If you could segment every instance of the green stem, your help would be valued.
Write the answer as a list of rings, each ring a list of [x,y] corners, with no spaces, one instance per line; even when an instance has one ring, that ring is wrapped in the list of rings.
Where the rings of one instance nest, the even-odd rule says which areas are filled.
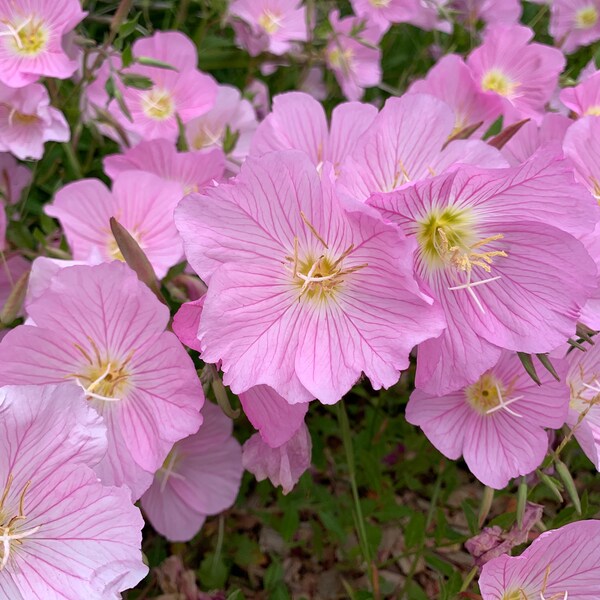
[[[69,142],[62,143],[62,147],[68,163],[76,179],[83,179],[83,174],[81,166],[79,160]]]

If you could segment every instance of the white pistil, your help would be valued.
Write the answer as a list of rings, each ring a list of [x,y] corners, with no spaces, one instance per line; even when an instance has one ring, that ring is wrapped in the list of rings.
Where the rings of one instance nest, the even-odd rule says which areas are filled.
[[[116,402],[120,401],[120,398],[109,397],[94,393],[93,391],[95,387],[105,379],[109,374],[111,370],[111,363],[108,363],[107,367],[104,373],[86,387],[81,381],[80,379],[76,377],[75,380],[77,383],[84,391],[87,396],[92,398],[104,401],[112,402]]]
[[[161,468],[159,472],[163,473],[163,478],[161,482],[160,488],[160,492],[163,493],[169,478],[175,478],[180,480],[185,481],[186,478],[182,475],[173,471],[175,464],[175,452],[169,458],[166,467]]]
[[[509,414],[522,419],[522,415],[518,414],[513,410],[509,408],[509,405],[519,400],[523,399],[524,396],[518,396],[505,401],[504,400],[498,384],[496,384],[495,387],[497,392],[498,400],[499,404],[486,411],[486,414],[491,414],[502,409],[506,410]]]
[[[485,311],[479,299],[475,293],[472,288],[481,285],[493,282],[501,279],[501,276],[498,276],[475,282],[470,282],[471,273],[469,270],[467,278],[468,279],[466,283],[458,286],[449,287],[448,290],[453,291],[461,290],[462,289],[466,289],[469,294],[473,299],[477,306],[484,315]]]
[[[593,380],[594,385],[590,385],[582,382],[583,387],[584,387],[589,390],[595,392],[596,394],[600,394],[600,383],[597,378]]]
[[[0,539],[2,545],[3,555],[0,564],[0,571],[3,570],[8,562],[10,553],[10,545],[11,541],[23,539],[37,533],[41,526],[36,526],[20,533],[10,533],[10,528],[8,527],[1,528],[2,532]]]
[[[568,591],[565,591],[564,595],[562,599],[556,599],[559,600],[568,600]],[[546,600],[546,599],[543,593],[544,592],[540,592],[540,600]],[[554,597],[555,599],[555,596],[553,596],[547,599],[548,600],[553,600]]]
[[[5,23],[7,31],[0,32],[0,37],[12,36],[18,48],[21,50],[23,49],[23,45],[19,35],[20,31],[24,29],[32,20],[31,14],[27,19],[20,24],[16,29],[13,25],[9,23]]]

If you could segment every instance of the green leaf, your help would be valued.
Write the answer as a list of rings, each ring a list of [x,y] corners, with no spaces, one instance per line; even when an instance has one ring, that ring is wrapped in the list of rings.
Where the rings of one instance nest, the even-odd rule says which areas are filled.
[[[154,84],[152,80],[148,77],[141,75],[133,73],[120,73],[120,78],[123,84],[127,87],[143,90],[147,90],[152,88]]]
[[[137,28],[139,19],[142,13],[138,11],[133,18],[125,21],[120,25],[119,30],[119,36],[122,38],[128,37],[130,35],[135,32],[136,28]]]
[[[221,558],[215,558],[214,553],[207,553],[201,563],[198,574],[200,581],[205,588],[210,589],[221,589],[225,587],[229,574],[229,570]]]
[[[533,360],[530,354],[525,353],[521,352],[517,352],[517,354],[526,371],[530,376],[533,381],[539,385],[541,385],[541,381],[538,376],[534,365]]]
[[[142,56],[140,57],[136,57],[136,62],[145,66],[155,67],[169,70],[178,71],[178,69],[174,66],[165,62],[155,59],[151,57]]]
[[[424,514],[420,512],[415,512],[412,516],[404,531],[404,539],[406,548],[409,549],[420,546],[424,542],[426,526],[426,519]]]
[[[556,470],[558,474],[563,482],[575,508],[576,512],[580,515],[582,514],[581,503],[573,478],[567,466],[560,459],[555,461]]]

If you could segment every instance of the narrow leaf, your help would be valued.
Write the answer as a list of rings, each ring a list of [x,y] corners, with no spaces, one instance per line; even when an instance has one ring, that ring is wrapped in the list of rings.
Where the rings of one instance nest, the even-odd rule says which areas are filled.
[[[542,364],[552,375],[557,381],[560,381],[560,378],[546,353],[537,354],[536,355]]]
[[[539,470],[536,472],[540,479],[548,488],[552,493],[559,503],[563,503],[563,498],[560,491],[557,486],[558,482]]]
[[[594,346],[593,336],[597,335],[599,332],[590,328],[582,323],[578,323],[576,327],[576,331],[577,335],[585,341]]]
[[[522,126],[531,119],[524,119],[507,127],[497,135],[486,142],[492,146],[498,149],[502,149],[511,138],[519,131]]]
[[[27,289],[30,271],[28,271],[22,275],[15,284],[4,306],[0,312],[0,324],[7,326],[11,324],[18,317],[23,305]]]
[[[454,133],[447,139],[442,148],[445,149],[452,141],[468,139],[471,135],[481,127],[484,121],[481,121],[474,124],[465,127]]]
[[[142,56],[136,58],[136,62],[143,65],[153,67],[165,69],[169,70],[178,71],[176,67],[168,63],[150,57]]]
[[[517,500],[517,524],[519,528],[522,528],[525,511],[527,502],[528,488],[526,478],[522,477],[518,487]]]
[[[517,352],[517,354],[526,371],[532,379],[536,384],[541,385],[541,382],[535,368],[531,355],[521,352]]]
[[[561,478],[569,495],[577,513],[580,515],[582,514],[581,503],[573,478],[567,466],[561,460],[556,460],[555,463],[557,472]]]
[[[143,75],[132,73],[121,73],[120,78],[124,85],[129,87],[142,90],[146,90],[150,89],[154,86],[152,79]]]
[[[137,274],[139,280],[148,286],[161,302],[167,304],[160,290],[160,286],[150,262],[145,254],[142,250],[137,242],[123,226],[112,216],[110,222],[111,231],[127,265]]]
[[[479,512],[478,517],[478,523],[480,529],[486,520],[490,512],[494,496],[494,489],[490,487],[486,486],[484,490]]]

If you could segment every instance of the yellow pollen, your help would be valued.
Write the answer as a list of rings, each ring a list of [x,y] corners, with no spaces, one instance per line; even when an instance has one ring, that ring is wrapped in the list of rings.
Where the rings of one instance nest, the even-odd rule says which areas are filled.
[[[10,557],[15,548],[23,544],[23,540],[38,532],[41,526],[37,526],[27,529],[24,526],[27,517],[25,513],[25,498],[27,491],[31,484],[31,480],[26,482],[19,496],[18,503],[13,501],[11,508],[8,505],[10,492],[14,479],[12,473],[8,476],[0,501],[0,572],[7,566]]]
[[[504,594],[501,600],[529,600],[528,595],[521,589],[509,591]]]
[[[92,339],[88,337],[92,350],[91,354],[76,344],[75,348],[81,353],[85,360],[79,372],[68,376],[76,381],[84,391],[89,400],[93,399],[114,402],[122,400],[128,391],[130,375],[128,365],[133,356],[133,352],[124,360],[111,359],[101,353],[97,345]]]
[[[108,255],[114,259],[125,263],[125,259],[121,251],[117,242],[112,233],[108,233],[107,249]],[[138,244],[143,249],[142,239],[142,235],[134,229],[133,231],[129,231],[130,234]]]
[[[592,105],[585,110],[584,116],[600,116],[600,105]]]
[[[383,8],[388,7],[391,2],[391,0],[369,0],[370,3],[373,7],[378,8]]]
[[[486,73],[482,79],[481,84],[482,90],[487,91],[492,91],[506,97],[512,96],[516,88],[519,84],[510,80],[504,73],[497,69],[492,69]]]
[[[49,31],[41,19],[32,15],[27,18],[19,21],[2,21],[0,24],[5,26],[0,31],[0,37],[6,37],[12,51],[19,55],[29,57],[34,57],[38,55],[46,49],[49,38]]]
[[[282,16],[267,9],[263,13],[258,20],[259,25],[263,28],[265,32],[271,35],[276,33],[281,27]]]
[[[329,51],[329,61],[332,67],[337,69],[341,69],[345,74],[349,73],[351,68],[351,64],[354,54],[351,48],[342,49],[337,47]]]
[[[591,5],[581,9],[577,11],[575,17],[576,27],[580,29],[587,29],[591,28],[597,24],[599,15],[598,11],[595,6]]]
[[[503,410],[516,417],[521,417],[510,405],[522,399],[522,396],[508,397],[512,384],[506,387],[502,381],[490,373],[485,373],[477,382],[466,388],[465,393],[466,399],[472,408],[483,415],[490,415],[496,412]]]
[[[191,144],[194,150],[199,150],[214,146],[220,146],[223,132],[222,131],[214,132],[207,126],[202,126],[194,136]]]
[[[332,256],[327,243],[301,211],[301,217],[309,231],[323,247],[323,253],[315,257],[311,252],[307,252],[304,258],[300,259],[298,237],[294,237],[294,246],[292,255],[286,256],[285,269],[291,274],[292,282],[300,291],[299,300],[304,297],[311,299],[324,300],[332,298],[342,285],[347,276],[367,266],[367,264],[344,266],[344,262],[352,253],[354,249],[353,243],[338,256]]]
[[[141,95],[141,102],[144,113],[150,118],[161,121],[171,118],[175,112],[175,107],[173,99],[169,91],[164,89],[154,88]]]
[[[38,116],[33,114],[28,114],[22,113],[14,109],[10,111],[8,120],[10,124],[16,123],[22,125],[31,125],[36,123],[40,120]]]

